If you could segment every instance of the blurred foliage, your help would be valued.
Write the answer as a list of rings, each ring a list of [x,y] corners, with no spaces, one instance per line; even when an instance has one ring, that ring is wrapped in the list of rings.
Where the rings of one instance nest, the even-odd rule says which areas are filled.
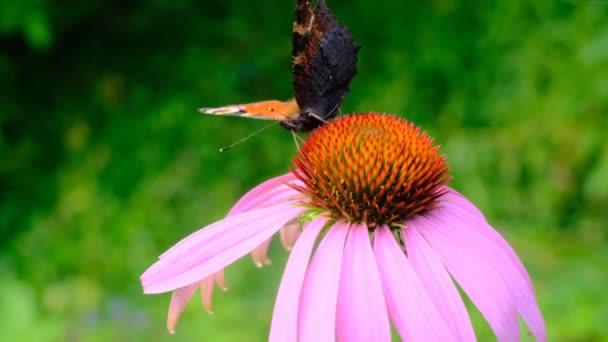
[[[159,340],[260,341],[266,338],[275,295],[286,256],[277,246],[272,250],[274,265],[258,271],[246,257],[226,271],[231,291],[214,296],[215,315],[209,316],[193,301],[186,311],[175,336],[166,334],[164,323],[169,296],[142,296],[138,276],[168,247],[196,229],[222,217],[239,196],[264,179],[286,172],[295,149],[291,134],[279,127],[271,128],[224,154],[217,150],[266,124],[258,121],[197,115],[195,108],[291,96],[290,59],[293,3],[282,1],[178,1],[160,0],[87,2],[35,0],[5,0],[0,3],[0,130],[0,340],[36,341]],[[341,23],[349,26],[361,47],[358,73],[342,112],[379,111],[399,114],[418,123],[436,137],[453,168],[453,186],[472,199],[514,246],[531,272],[552,341],[608,341],[607,244],[608,204],[608,1],[580,0],[499,1],[495,2],[440,0],[427,2],[354,0],[348,2],[328,1]],[[476,314],[480,340],[491,340],[491,332]]]

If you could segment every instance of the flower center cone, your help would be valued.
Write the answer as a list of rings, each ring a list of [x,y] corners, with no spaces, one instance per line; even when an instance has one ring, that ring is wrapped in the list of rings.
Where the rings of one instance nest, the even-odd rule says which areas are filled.
[[[437,204],[437,199],[443,194],[442,187],[450,180],[448,176],[449,170],[444,155],[439,155],[439,148],[428,134],[406,120],[393,116],[376,113],[343,116],[316,130],[305,141],[294,160],[296,168],[292,171],[306,186],[293,186],[306,196],[311,207],[333,218],[355,223],[365,223],[371,228],[380,225],[389,225],[432,210]]]

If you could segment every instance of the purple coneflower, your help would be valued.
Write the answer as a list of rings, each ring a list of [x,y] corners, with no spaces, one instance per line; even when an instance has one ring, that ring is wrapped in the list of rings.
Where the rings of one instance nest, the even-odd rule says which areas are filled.
[[[433,139],[412,124],[393,116],[372,113],[343,116],[313,132],[304,143],[294,161],[296,168],[289,174],[272,179],[256,187],[237,202],[226,218],[188,236],[161,256],[141,277],[145,293],[173,292],[167,322],[169,331],[173,332],[180,314],[197,288],[201,288],[204,306],[210,310],[214,282],[224,289],[223,268],[250,252],[258,266],[269,262],[266,253],[272,235],[279,230],[282,243],[291,251],[276,299],[269,341],[391,341],[391,323],[404,341],[474,341],[475,336],[468,314],[455,282],[461,287],[491,326],[499,341],[518,341],[520,337],[518,317],[521,316],[538,341],[546,341],[546,331],[529,276],[513,249],[488,223],[481,212],[463,196],[447,186],[449,169]]]

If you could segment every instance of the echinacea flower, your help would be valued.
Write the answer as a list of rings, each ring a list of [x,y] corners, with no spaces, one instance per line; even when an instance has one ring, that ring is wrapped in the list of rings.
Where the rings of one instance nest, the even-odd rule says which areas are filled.
[[[145,293],[173,292],[169,310],[168,329],[173,332],[179,316],[195,290],[201,288],[204,305],[209,311],[214,281],[223,287],[223,268],[251,251],[255,264],[261,265],[268,262],[266,252],[272,235],[279,230],[283,244],[291,250],[275,303],[269,341],[390,341],[392,325],[404,341],[475,341],[475,334],[456,282],[487,321],[500,341],[518,341],[520,337],[519,320],[520,315],[538,341],[546,341],[546,330],[535,296],[532,283],[523,265],[511,247],[488,223],[481,212],[463,196],[447,186],[449,169],[433,139],[412,124],[393,116],[372,113],[343,116],[313,132],[305,141],[294,160],[295,167],[291,173],[270,180],[256,187],[237,202],[226,218],[188,236],[161,256],[141,277]]]

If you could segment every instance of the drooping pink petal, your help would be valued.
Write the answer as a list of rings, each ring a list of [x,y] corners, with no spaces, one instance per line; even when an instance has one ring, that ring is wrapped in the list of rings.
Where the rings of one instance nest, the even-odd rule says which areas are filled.
[[[395,240],[388,227],[378,227],[375,231],[374,245],[373,247],[383,288],[386,303],[391,320],[404,341],[455,341],[456,334],[451,331],[449,326],[443,319],[410,264],[404,253]]]
[[[214,275],[211,276],[204,279],[200,282],[201,296],[201,303],[203,307],[209,314],[213,313],[212,304],[212,299],[214,283]]]
[[[445,225],[429,214],[429,218],[420,216],[408,221],[408,229],[416,229],[427,241],[450,273],[481,312],[491,326],[499,341],[519,341],[519,330],[516,301],[513,297],[509,288],[510,284],[500,274],[506,271],[494,262],[497,254],[479,248],[478,243],[485,243],[471,234],[462,235],[462,229],[455,229],[453,225]]]
[[[469,242],[469,246],[474,247],[485,255],[492,256],[491,261],[498,273],[506,284],[516,305],[517,310],[538,340],[546,341],[546,327],[535,297],[531,280],[522,263],[508,243],[493,229],[485,222],[478,220],[457,208],[449,207],[449,210],[437,210],[428,217],[449,226],[450,234],[464,237]]]
[[[287,174],[273,178],[257,186],[243,195],[231,209],[227,215],[230,216],[252,208],[254,208],[268,201],[277,196],[282,197],[288,197],[300,194],[285,184],[300,182],[291,172]]]
[[[191,284],[208,276],[238,259],[266,240],[287,222],[300,214],[305,209],[289,205],[280,205],[239,214],[227,218],[187,237],[188,241],[181,244],[179,248],[166,257],[159,260],[144,273],[141,278],[145,293],[156,293],[165,292]]]
[[[391,333],[386,304],[375,258],[372,249],[367,226],[360,224],[353,224],[350,229],[344,249],[344,252],[337,306],[337,320],[336,333],[339,341],[391,341]]]
[[[255,265],[260,268],[264,266],[265,265],[270,265],[272,261],[268,258],[267,254],[272,238],[270,238],[265,241],[259,246],[255,248],[254,249],[251,253],[252,258]]]
[[[475,341],[476,339],[472,325],[467,311],[461,296],[453,281],[435,253],[417,230],[405,228],[404,231],[405,242],[407,247],[407,259],[409,260],[414,271],[429,294],[433,303],[438,310],[445,321],[450,325],[452,332],[455,332],[459,341]]]
[[[319,245],[306,273],[303,287],[300,295],[298,317],[298,341],[334,341],[335,335],[336,309],[341,269],[343,258],[343,249],[349,226],[343,223],[336,222],[330,229]]]
[[[214,280],[217,285],[221,290],[226,291],[228,290],[228,286],[226,284],[224,276],[224,269],[222,268],[221,270],[215,273],[214,272],[213,278],[214,276]]]
[[[263,183],[249,192],[240,199],[230,211],[227,215],[227,217],[243,212],[265,208],[281,204],[282,203],[297,203],[297,199],[301,194],[282,182],[285,180],[289,180],[290,178],[285,176],[279,177]],[[170,256],[172,252],[182,247],[181,244],[185,243],[189,240],[183,239],[168,250],[159,257],[161,259]],[[257,197],[252,196],[252,194],[257,194]],[[262,190],[266,190],[266,192],[261,193]]]
[[[199,241],[203,240],[208,244],[212,244],[214,240],[224,238],[227,236],[226,232],[237,233],[242,229],[242,226],[252,222],[259,225],[258,219],[264,219],[274,210],[267,208],[263,210],[255,210],[236,216],[224,219],[216,222],[191,234],[177,243],[160,256],[159,260],[141,276],[141,280],[144,282],[155,276],[158,271],[164,270],[163,265],[173,265],[173,260],[175,256],[185,253],[189,250],[195,249]],[[169,275],[165,272],[164,276]]]
[[[279,233],[281,242],[283,246],[286,250],[290,251],[293,246],[306,225],[301,223],[296,220],[295,222],[289,223],[280,229]]]
[[[480,233],[493,239],[498,247],[502,249],[516,266],[523,278],[524,278],[533,292],[533,285],[527,271],[519,258],[513,249],[504,239],[501,235],[488,224],[486,219],[479,209],[464,196],[458,192],[446,186],[448,190],[445,196],[441,198],[443,208],[448,209],[444,211],[458,217],[462,220],[469,223],[471,227],[477,229]]]
[[[221,289],[226,290],[227,288],[224,279],[224,272],[222,268],[221,270],[208,277],[205,278],[200,281],[179,289],[173,290],[172,298],[170,303],[167,321],[167,328],[170,333],[174,334],[177,323],[185,307],[198,287],[201,289],[201,301],[202,305],[209,314],[213,313],[213,310],[211,306],[214,283],[217,283]]]
[[[175,328],[180,317],[184,309],[199,285],[199,282],[196,282],[182,288],[177,289],[173,292],[168,311],[167,326],[168,331],[172,334],[176,333],[175,332]]]
[[[227,291],[228,289],[224,279],[224,268],[215,273],[211,276],[204,279],[200,282],[201,294],[201,304],[209,314],[213,313],[212,304],[212,296],[215,283],[223,291]]]
[[[481,211],[474,205],[466,199],[466,197],[450,187],[445,186],[440,189],[447,192],[439,198],[440,203],[441,202],[440,206],[444,206],[444,204],[453,204],[460,207],[464,210],[468,212],[472,215],[483,221],[487,221],[485,217]]]
[[[272,342],[297,341],[299,299],[310,257],[317,237],[326,223],[326,219],[319,216],[308,225],[301,235],[290,254],[281,282],[275,303],[269,339]]]
[[[484,235],[492,239],[496,244],[496,246],[501,248],[508,256],[515,265],[521,274],[526,280],[530,288],[533,288],[531,280],[523,264],[513,249],[496,230],[491,227],[483,217],[481,218],[476,214],[477,208],[463,196],[461,194],[460,197],[453,198],[448,202],[443,204],[446,210],[440,212],[443,213],[450,214],[457,217],[462,221],[470,224],[470,227],[474,228]]]

